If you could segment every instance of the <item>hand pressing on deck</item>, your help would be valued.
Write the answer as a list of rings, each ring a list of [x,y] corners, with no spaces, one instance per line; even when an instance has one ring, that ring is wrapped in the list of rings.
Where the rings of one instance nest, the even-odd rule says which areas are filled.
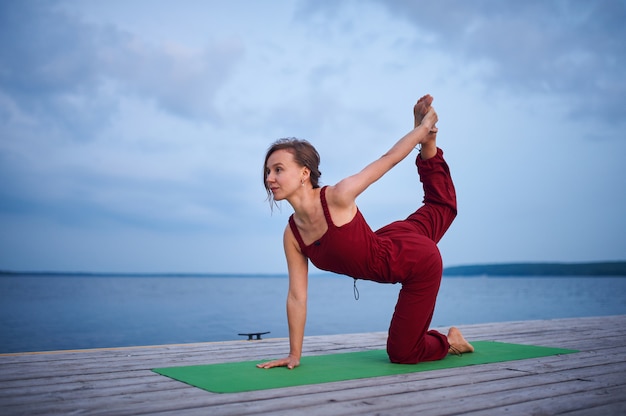
[[[297,358],[290,355],[285,358],[257,364],[257,367],[267,369],[275,367],[286,367],[290,370],[300,365],[300,360]]]

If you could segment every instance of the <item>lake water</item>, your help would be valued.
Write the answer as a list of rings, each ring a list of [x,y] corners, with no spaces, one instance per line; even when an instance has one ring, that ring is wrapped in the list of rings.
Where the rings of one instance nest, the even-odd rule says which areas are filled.
[[[170,276],[17,276],[0,276],[0,353],[199,342],[243,339],[237,333],[271,331],[266,337],[288,337],[285,311],[285,299],[288,281],[286,276]],[[626,278],[582,277],[464,278],[444,276],[432,325],[441,326],[509,321],[626,314]],[[315,335],[387,331],[400,285],[384,285],[358,280],[359,300],[354,299],[352,278],[324,275],[309,277],[309,304],[306,335]]]

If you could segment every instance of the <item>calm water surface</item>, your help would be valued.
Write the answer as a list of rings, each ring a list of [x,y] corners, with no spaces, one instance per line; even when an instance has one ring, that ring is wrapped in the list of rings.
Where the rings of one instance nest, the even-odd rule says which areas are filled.
[[[239,332],[271,331],[270,337],[286,337],[288,333],[285,312],[287,277],[220,277],[52,276],[1,276],[0,281],[0,353],[12,352],[197,342],[240,339]],[[443,326],[503,321],[626,314],[626,278],[577,277],[573,278],[472,278],[444,277],[432,326]],[[306,334],[311,335],[387,331],[400,285],[384,285],[358,280],[359,300],[353,298],[353,279],[339,276],[311,276],[309,286],[309,305]]]

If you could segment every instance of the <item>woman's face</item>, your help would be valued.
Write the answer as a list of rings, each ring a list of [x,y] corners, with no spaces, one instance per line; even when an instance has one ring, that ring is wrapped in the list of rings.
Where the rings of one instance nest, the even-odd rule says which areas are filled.
[[[295,161],[292,153],[288,150],[284,149],[280,149],[272,153],[267,160],[266,168],[266,185],[273,195],[274,200],[278,201],[289,197],[294,192],[300,188],[304,178],[305,168],[298,165]]]

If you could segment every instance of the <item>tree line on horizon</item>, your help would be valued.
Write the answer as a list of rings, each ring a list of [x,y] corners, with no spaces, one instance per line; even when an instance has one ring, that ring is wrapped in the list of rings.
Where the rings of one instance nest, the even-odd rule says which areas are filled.
[[[446,276],[479,276],[483,275],[490,276],[626,276],[626,261],[614,261],[612,262],[574,263],[513,263],[493,264],[471,265],[446,267],[443,274]]]

